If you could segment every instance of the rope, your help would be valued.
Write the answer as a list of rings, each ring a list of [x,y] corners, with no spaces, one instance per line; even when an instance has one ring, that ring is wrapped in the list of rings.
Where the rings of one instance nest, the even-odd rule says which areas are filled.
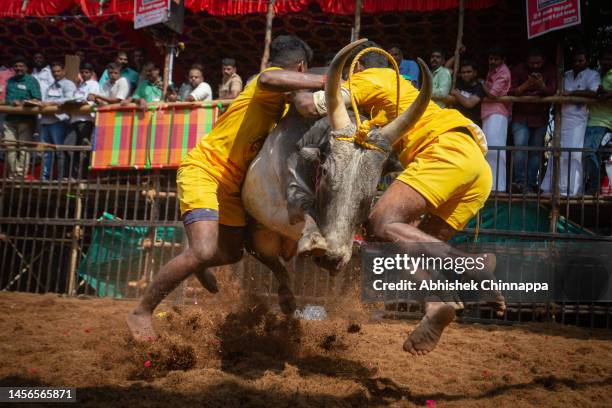
[[[349,92],[351,100],[351,104],[356,117],[356,131],[354,135],[350,137],[338,137],[337,140],[352,142],[368,150],[375,150],[386,153],[386,150],[374,144],[368,142],[367,139],[368,134],[372,126],[368,120],[362,122],[359,113],[356,101],[352,91],[352,79],[356,65],[360,58],[368,52],[372,52],[380,54],[386,57],[391,63],[396,74],[396,118],[399,114],[400,76],[398,64],[389,53],[382,49],[377,47],[368,47],[359,52],[354,58],[350,67],[348,80]]]

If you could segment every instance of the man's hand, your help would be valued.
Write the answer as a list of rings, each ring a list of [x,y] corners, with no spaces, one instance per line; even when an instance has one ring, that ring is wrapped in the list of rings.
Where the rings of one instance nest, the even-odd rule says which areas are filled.
[[[96,101],[97,97],[97,95],[95,94],[91,94],[91,93],[87,95],[87,100],[90,101]]]
[[[15,106],[22,106],[24,105],[24,101],[22,100],[13,100],[12,105]]]
[[[143,99],[139,99],[138,105],[141,110],[146,111],[148,107],[148,106],[147,102]]]

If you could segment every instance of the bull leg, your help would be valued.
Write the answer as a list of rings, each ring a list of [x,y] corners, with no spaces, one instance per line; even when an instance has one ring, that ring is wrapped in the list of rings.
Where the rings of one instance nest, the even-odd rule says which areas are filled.
[[[326,242],[313,218],[308,213],[304,217],[304,225],[301,237],[298,242],[297,251],[297,255],[310,254],[317,256],[322,256],[325,254],[327,247]]]
[[[258,224],[249,226],[249,238],[247,241],[247,248],[253,256],[270,269],[273,273],[279,284],[278,291],[279,305],[283,313],[290,316],[296,309],[296,300],[290,288],[290,278],[287,270],[280,260],[280,257],[283,252],[283,240],[280,235]]]

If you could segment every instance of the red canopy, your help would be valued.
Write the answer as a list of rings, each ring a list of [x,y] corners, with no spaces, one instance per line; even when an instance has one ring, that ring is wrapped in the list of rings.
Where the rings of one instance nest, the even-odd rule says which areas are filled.
[[[38,17],[58,15],[70,8],[77,7],[90,18],[99,18],[114,17],[125,20],[132,20],[134,0],[110,0],[105,2],[100,13],[100,2],[96,0],[28,0],[24,11],[22,8],[23,0],[2,0],[0,4],[0,17]],[[267,12],[267,0],[185,0],[186,9],[196,13],[205,12],[209,14],[219,16],[263,13]],[[371,13],[397,11],[431,11],[449,9],[458,7],[459,0],[363,0],[362,13]],[[355,0],[277,0],[275,4],[275,14],[295,13],[307,9],[312,3],[316,3],[323,12],[333,14],[353,14],[355,10]],[[466,9],[477,9],[489,7],[496,4],[499,0],[466,0]]]

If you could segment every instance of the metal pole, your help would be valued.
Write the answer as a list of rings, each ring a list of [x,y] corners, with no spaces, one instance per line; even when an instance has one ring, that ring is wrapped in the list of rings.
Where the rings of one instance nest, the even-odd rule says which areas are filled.
[[[266,19],[266,26],[264,46],[264,51],[261,62],[260,70],[262,71],[267,68],[269,58],[270,50],[270,45],[272,37],[272,27],[274,16],[275,15],[274,10],[275,0],[268,0],[267,12]]]
[[[361,18],[362,0],[356,0],[355,3],[355,8],[354,25],[351,36],[351,42],[353,42],[359,39],[360,30]]]
[[[556,226],[559,216],[559,210],[558,205],[560,198],[560,190],[559,185],[560,173],[560,151],[558,150],[561,146],[560,142],[561,132],[561,112],[562,104],[556,103],[555,107],[553,142],[553,157],[552,188],[551,217],[550,230],[553,234],[556,233]],[[564,51],[562,38],[560,38],[557,47],[556,55],[557,77],[557,95],[560,95],[563,91],[564,58],[563,53]]]
[[[458,31],[454,56],[454,62],[452,80],[452,88],[454,89],[456,85],[457,76],[459,68],[460,60],[460,49],[462,44],[462,40],[464,28],[465,2],[465,0],[460,0],[459,5],[458,27]]]

